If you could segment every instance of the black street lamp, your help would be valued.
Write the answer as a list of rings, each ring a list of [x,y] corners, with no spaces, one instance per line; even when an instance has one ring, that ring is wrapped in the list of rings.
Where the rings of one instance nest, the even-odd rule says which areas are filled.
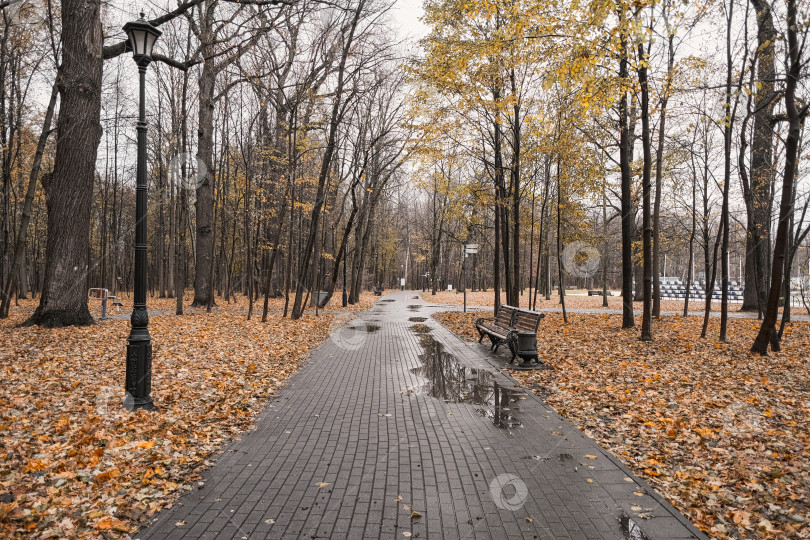
[[[140,83],[139,117],[136,129],[137,136],[136,201],[134,308],[131,316],[131,331],[128,338],[125,387],[126,391],[124,407],[130,410],[139,409],[156,410],[151,397],[151,380],[152,348],[148,325],[149,320],[146,306],[147,272],[147,220],[146,138],[147,128],[145,113],[145,81],[146,69],[152,59],[152,49],[161,32],[144,19],[144,13],[141,11],[139,20],[126,23],[123,29],[128,35],[128,44],[133,53],[133,57],[138,67]]]

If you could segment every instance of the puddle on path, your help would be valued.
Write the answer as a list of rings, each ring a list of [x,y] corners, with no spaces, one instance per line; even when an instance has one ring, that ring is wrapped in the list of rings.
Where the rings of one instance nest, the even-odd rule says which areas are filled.
[[[493,373],[467,367],[458,362],[455,356],[445,351],[444,346],[428,333],[420,333],[420,343],[424,351],[419,357],[423,365],[410,371],[428,380],[425,384],[412,388],[414,392],[430,396],[449,403],[470,404],[475,405],[478,413],[487,418],[500,428],[521,427],[521,423],[515,415],[520,411],[519,401],[522,391],[505,388],[494,381]],[[416,327],[426,325],[413,325],[412,330]]]
[[[410,322],[423,322],[427,320],[427,318],[425,317],[412,317],[407,320]]]
[[[411,299],[419,300],[421,298],[418,296],[413,296]]]
[[[410,327],[411,331],[416,333],[419,334],[427,334],[431,332],[431,328],[428,326],[424,324],[415,324]]]
[[[412,311],[416,311],[420,309],[423,306],[419,305],[408,305],[407,308],[408,309]]]
[[[635,521],[626,514],[622,513],[620,520],[623,538],[627,540],[651,540],[639,527]]]
[[[373,333],[377,332],[380,328],[380,326],[375,324],[369,324],[365,323],[367,324],[362,324],[354,326],[348,326],[349,329],[361,332],[368,333]]]
[[[384,300],[379,300],[379,302],[387,303],[388,302],[395,302],[395,300],[393,299],[382,299]]]
[[[547,461],[551,459],[551,458],[547,456],[535,455],[531,455],[529,456],[521,456],[520,460],[521,459],[525,460],[542,461]]]

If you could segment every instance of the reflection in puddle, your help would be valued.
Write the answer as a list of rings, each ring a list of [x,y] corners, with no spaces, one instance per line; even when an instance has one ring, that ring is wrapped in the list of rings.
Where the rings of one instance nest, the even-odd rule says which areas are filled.
[[[408,305],[407,308],[408,309],[412,311],[417,311],[423,306],[419,305]]]
[[[573,460],[573,456],[571,454],[565,453],[561,453],[558,457],[558,461],[563,462],[571,461]]]
[[[629,516],[623,513],[620,520],[624,540],[650,540],[649,538]]]
[[[392,299],[382,299],[384,300],[379,300],[379,302],[393,302],[396,300]]]
[[[467,367],[459,363],[454,356],[444,350],[444,346],[429,334],[424,333],[419,336],[423,352],[419,357],[423,366],[410,370],[415,374],[426,379],[426,383],[413,389],[413,391],[452,403],[477,405],[476,411],[492,421],[497,427],[504,428],[520,427],[522,423],[514,416],[520,409],[518,402],[521,391],[505,388],[498,384],[490,372]],[[414,325],[414,327],[426,325]]]
[[[412,317],[407,320],[410,322],[423,322],[427,320],[427,318],[425,317]]]
[[[431,332],[431,328],[428,326],[424,324],[415,324],[410,327],[411,331],[412,331],[418,334],[426,334]]]
[[[362,324],[355,326],[351,326],[347,328],[361,332],[368,333],[373,333],[377,332],[380,328],[380,326],[375,324],[371,324],[365,323],[367,324]]]
[[[538,461],[547,461],[551,459],[551,458],[547,456],[535,455],[532,455],[528,456],[521,456],[521,458],[519,459]]]

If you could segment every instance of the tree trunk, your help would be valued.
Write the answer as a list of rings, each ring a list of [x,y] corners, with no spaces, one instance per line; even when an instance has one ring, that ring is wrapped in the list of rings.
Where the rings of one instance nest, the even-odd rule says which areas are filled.
[[[62,0],[62,78],[58,81],[61,107],[57,127],[58,134],[53,175],[44,185],[46,204],[48,210],[45,279],[39,306],[26,324],[36,324],[44,326],[88,325],[94,322],[87,305],[87,293],[84,289],[87,273],[86,256],[89,245],[90,218],[97,151],[101,136],[100,112],[103,34],[100,19],[99,1]]]
[[[694,243],[696,232],[696,197],[697,181],[696,166],[694,160],[694,154],[692,154],[692,168],[693,172],[692,185],[692,204],[691,227],[689,239],[689,246],[688,265],[685,291],[686,289],[683,312],[683,317],[687,317],[689,304],[691,286],[693,277],[694,263]]]
[[[719,338],[722,342],[727,342],[728,310],[729,264],[728,256],[729,240],[729,198],[731,178],[732,131],[736,110],[736,102],[733,112],[731,107],[732,73],[733,63],[731,38],[733,14],[733,1],[730,1],[726,10],[727,15],[726,42],[726,69],[725,105],[724,109],[726,117],[724,123],[724,174],[721,218],[723,230],[721,253],[722,258],[721,265],[721,321]]]
[[[642,189],[643,195],[642,221],[643,237],[642,247],[643,257],[643,310],[641,334],[641,341],[652,341],[652,257],[651,198],[651,166],[652,162],[649,120],[649,97],[646,62],[646,58],[643,44],[639,44],[638,49],[639,60],[641,64],[638,69],[638,73],[641,95],[642,146],[643,154]]]
[[[673,73],[675,56],[674,43],[674,33],[670,32],[667,45],[668,58],[666,82],[660,102],[660,121],[656,157],[655,200],[653,212],[653,293],[653,317],[660,318],[661,314],[660,271],[660,210],[662,194],[663,159],[666,128],[667,108]],[[668,9],[665,3],[664,9]]]
[[[508,303],[519,308],[520,274],[520,259],[519,255],[520,245],[520,173],[521,139],[520,101],[517,94],[514,69],[511,69],[510,74],[512,96],[514,100],[513,111],[513,133],[512,150],[511,183],[513,199],[512,204],[512,216],[513,222],[511,259],[512,265],[512,289]]]
[[[753,311],[765,308],[768,279],[767,253],[769,249],[771,188],[774,182],[773,157],[773,129],[772,112],[777,99],[773,84],[776,78],[774,58],[777,35],[773,22],[771,7],[767,0],[750,0],[756,11],[758,48],[757,57],[757,77],[754,107],[754,123],[751,147],[750,188],[744,190],[748,222],[747,229],[744,300],[741,311]]]
[[[564,275],[562,261],[562,238],[561,215],[562,189],[561,179],[562,175],[560,170],[561,166],[560,160],[558,157],[557,162],[557,217],[556,221],[557,251],[558,283],[559,296],[564,322],[568,323],[565,301],[565,292]]]
[[[198,142],[197,155],[198,163],[205,167],[205,171],[197,171],[199,183],[196,189],[196,247],[194,297],[191,307],[206,307],[209,303],[216,304],[209,297],[212,291],[210,280],[213,263],[214,243],[213,229],[214,203],[213,130],[216,71],[213,41],[214,8],[215,2],[209,0],[204,3],[204,11],[200,23],[203,63],[199,83]]]
[[[619,108],[620,150],[621,194],[622,228],[622,301],[623,305],[622,328],[630,328],[635,326],[633,308],[633,250],[634,214],[632,210],[632,198],[631,141],[629,129],[629,113],[627,89],[622,86]],[[621,55],[619,65],[619,84],[625,85],[628,77],[627,38],[623,33],[621,37]]]
[[[34,199],[36,192],[37,181],[46,144],[58,95],[59,75],[57,73],[57,80],[52,87],[52,91],[32,164],[22,211],[22,217],[18,229],[12,265],[3,292],[0,307],[0,318],[8,318],[11,294],[14,282],[14,276],[22,276],[25,253],[26,238],[32,212]]]
[[[336,144],[337,131],[341,115],[342,101],[346,75],[346,63],[351,51],[355,33],[361,15],[364,9],[365,1],[361,0],[356,7],[343,48],[341,59],[337,72],[337,78],[326,146],[322,160],[319,174],[317,190],[310,221],[310,229],[303,253],[296,286],[296,293],[292,313],[292,319],[299,319],[302,315],[305,308],[303,301],[304,291],[312,290],[312,282],[310,268],[321,216],[321,212],[325,202],[325,186]]]
[[[766,311],[758,334],[750,350],[763,355],[767,354],[768,343],[775,352],[781,348],[775,330],[775,325],[778,314],[778,306],[782,285],[782,277],[787,245],[789,220],[793,210],[794,181],[797,168],[798,149],[801,132],[801,118],[796,102],[796,89],[801,72],[801,62],[797,31],[797,9],[795,0],[786,0],[787,8],[787,22],[786,27],[789,65],[785,90],[785,108],[788,119],[788,132],[785,144],[785,165],[777,233],[772,261],[771,282]]]

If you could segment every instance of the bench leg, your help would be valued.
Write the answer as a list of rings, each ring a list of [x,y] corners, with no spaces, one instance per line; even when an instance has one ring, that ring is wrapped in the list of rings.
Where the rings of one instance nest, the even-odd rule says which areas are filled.
[[[485,334],[485,333],[480,330],[478,330],[479,334],[479,338],[478,343],[481,343]]]

